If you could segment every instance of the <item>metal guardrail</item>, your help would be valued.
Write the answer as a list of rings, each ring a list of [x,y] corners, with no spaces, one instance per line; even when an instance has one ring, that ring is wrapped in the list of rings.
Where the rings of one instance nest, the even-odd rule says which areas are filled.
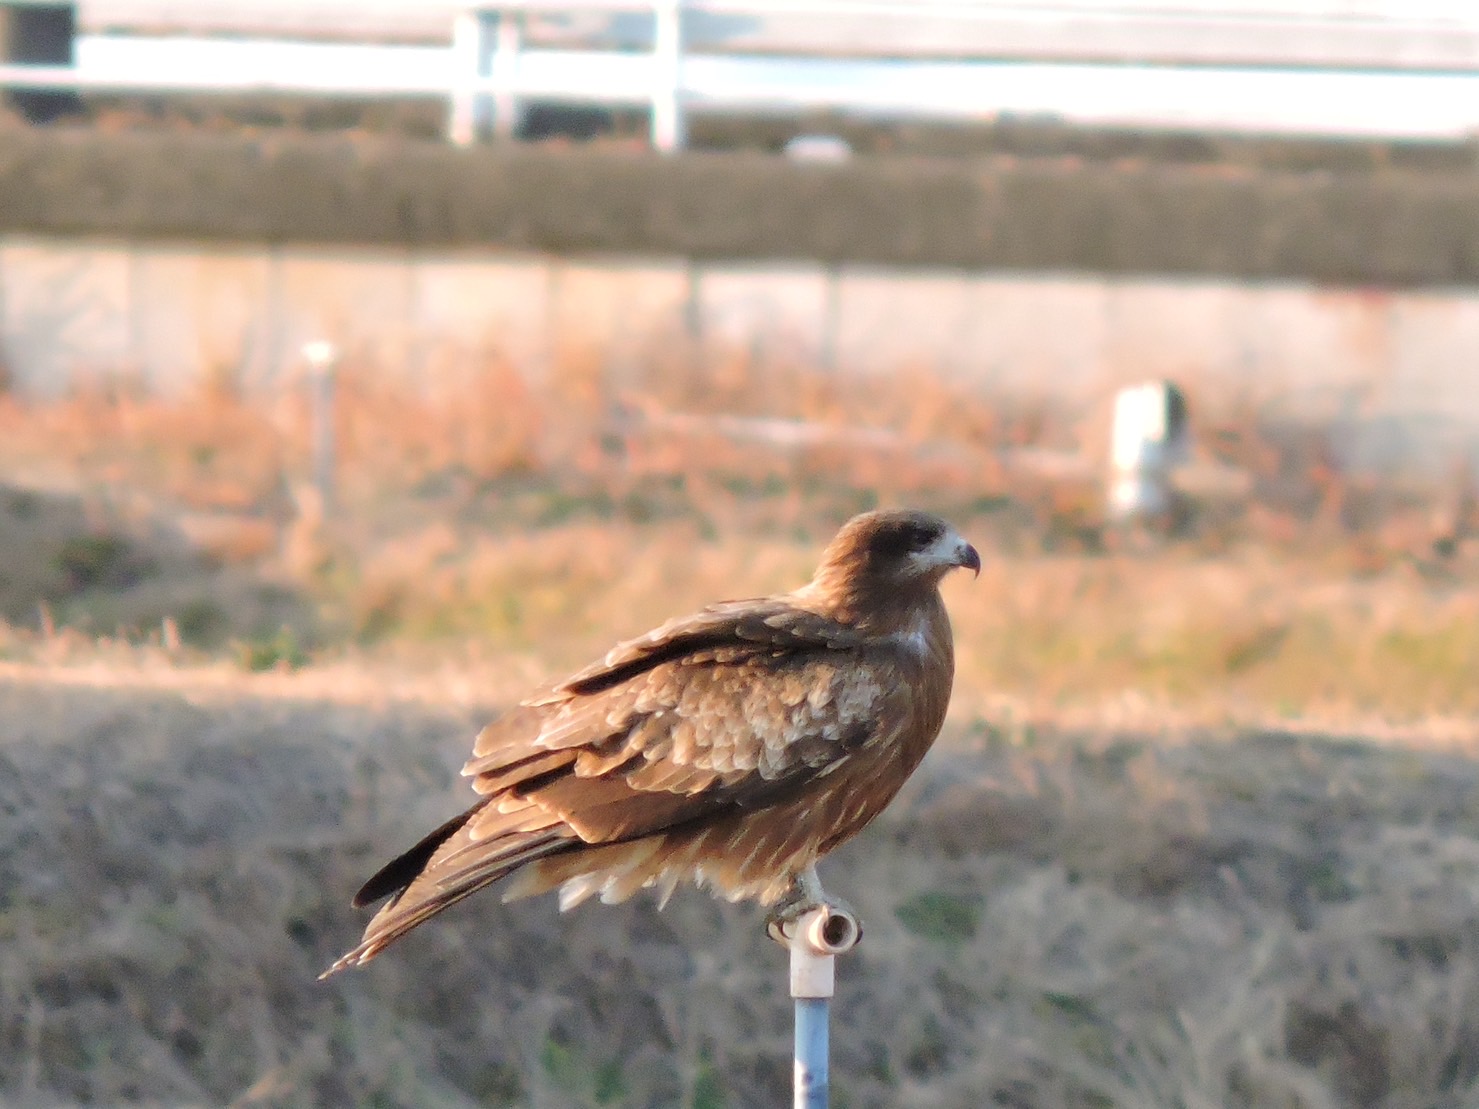
[[[1451,33],[1472,26],[1476,13],[1470,0],[912,0],[891,0],[883,4],[841,3],[830,6],[787,2],[692,6],[771,18],[822,13],[827,18],[826,30],[847,42],[868,37],[868,23],[891,18],[881,8],[899,12],[915,31],[903,45],[912,50],[931,37],[928,25],[940,19],[992,24],[993,33],[1034,36],[1029,46],[1040,54],[1043,33],[1060,40],[1126,29],[1136,50],[1187,49],[1188,39],[1242,34],[1240,30],[1301,25],[1313,32],[1306,40],[1274,42],[1273,57],[1286,57],[1306,49],[1317,52],[1344,50],[1350,35],[1375,35],[1383,44],[1403,43],[1398,53],[1422,65],[1424,47],[1414,36]],[[230,34],[280,38],[337,36],[381,40],[446,41],[453,16],[467,0],[77,0],[79,26],[91,33],[128,29],[131,33]],[[760,48],[775,24],[766,24],[755,37],[726,26],[736,46]],[[1108,43],[1095,36],[1084,45],[1090,52],[1120,49],[1126,38],[1118,35]],[[523,10],[554,9],[560,5],[524,4]],[[879,40],[893,40],[896,28],[888,25]],[[1428,48],[1449,49],[1430,42]]]
[[[703,104],[703,93],[683,82],[686,34],[695,17],[784,21],[792,49],[803,48],[820,55],[900,59],[944,54],[1002,61],[1044,60],[1069,63],[1387,69],[1398,72],[1479,72],[1479,5],[1453,0],[1410,0],[1404,8],[1370,0],[1333,4],[1328,0],[995,0],[578,0],[504,0],[497,4],[467,9],[458,19],[453,38],[461,72],[474,75],[453,97],[449,133],[456,142],[470,142],[485,124],[504,136],[516,129],[525,27],[532,17],[563,11],[652,14],[651,71],[652,142],[664,151],[684,145],[683,103]],[[752,99],[750,108],[879,109],[875,98],[814,90],[804,103]],[[786,45],[774,28],[771,37],[748,35],[751,50]],[[921,41],[920,27],[949,27],[943,41]],[[729,40],[748,37],[731,29]]]
[[[653,144],[666,151],[684,145],[686,116],[693,111],[752,113],[858,112],[887,117],[988,119],[998,114],[1058,114],[1074,119],[1075,105],[1063,107],[1066,88],[1078,88],[1080,119],[1101,124],[1464,137],[1479,130],[1479,5],[1468,0],[501,0],[460,10],[446,45],[98,35],[81,38],[77,66],[0,65],[0,87],[125,92],[243,92],[351,96],[429,96],[449,102],[448,137],[465,144],[485,133],[515,134],[524,104],[534,100],[651,108]],[[1370,110],[1354,106],[1355,87],[1378,80],[1382,72],[1395,95],[1373,97]],[[1247,105],[1260,96],[1269,106],[1261,117]]]

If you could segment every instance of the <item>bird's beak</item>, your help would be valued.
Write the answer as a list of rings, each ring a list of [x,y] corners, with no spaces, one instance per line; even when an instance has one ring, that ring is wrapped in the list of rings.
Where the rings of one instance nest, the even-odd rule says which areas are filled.
[[[972,570],[975,577],[979,577],[981,566],[980,556],[975,548],[967,542],[963,541],[958,556],[958,565],[962,568],[966,568]]]

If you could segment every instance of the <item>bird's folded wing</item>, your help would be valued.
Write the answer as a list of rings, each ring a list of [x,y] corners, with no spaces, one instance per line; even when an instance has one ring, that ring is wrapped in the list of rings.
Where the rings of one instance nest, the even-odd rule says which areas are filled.
[[[560,821],[586,843],[605,843],[647,835],[721,810],[759,807],[831,770],[866,746],[886,739],[908,720],[909,683],[900,679],[892,652],[825,618],[775,602],[744,602],[714,608],[614,649],[604,662],[562,683],[563,694],[522,706],[484,731],[463,771],[478,792],[494,798],[511,793]],[[503,826],[504,815],[484,808],[468,824],[470,839]]]

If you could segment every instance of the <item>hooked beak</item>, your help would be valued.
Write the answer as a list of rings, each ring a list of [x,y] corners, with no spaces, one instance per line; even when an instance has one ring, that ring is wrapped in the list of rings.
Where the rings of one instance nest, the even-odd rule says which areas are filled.
[[[958,566],[972,570],[975,577],[979,578],[981,567],[980,557],[976,549],[967,542],[963,542],[958,557]]]

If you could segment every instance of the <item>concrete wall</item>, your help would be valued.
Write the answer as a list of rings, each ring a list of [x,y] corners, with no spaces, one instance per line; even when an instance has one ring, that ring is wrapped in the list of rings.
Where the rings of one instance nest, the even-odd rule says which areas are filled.
[[[1114,386],[1150,376],[1175,378],[1205,407],[1253,403],[1267,412],[1342,427],[1352,459],[1380,467],[1413,461],[1446,466],[1464,443],[1479,449],[1479,289],[1380,291],[1206,278],[1139,278],[766,263],[690,263],[680,259],[568,259],[487,249],[197,245],[11,236],[0,239],[0,358],[14,386],[30,396],[57,395],[80,379],[126,374],[168,393],[213,375],[229,377],[250,391],[271,391],[299,368],[303,342],[329,337],[357,364],[430,380],[448,366],[497,354],[512,360],[535,385],[574,353],[594,360],[615,384],[682,342],[712,353],[736,349],[859,377],[927,368],[997,397],[1046,402],[1073,415],[1102,399]]]

